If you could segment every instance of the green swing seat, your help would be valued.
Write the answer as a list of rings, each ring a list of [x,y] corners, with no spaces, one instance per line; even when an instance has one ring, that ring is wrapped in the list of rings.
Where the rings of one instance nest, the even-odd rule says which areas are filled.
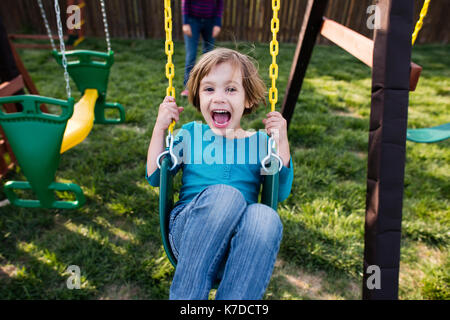
[[[0,105],[10,103],[20,104],[23,108],[21,112],[7,113],[0,110],[0,123],[7,137],[19,165],[28,181],[10,181],[5,184],[4,191],[11,203],[16,206],[34,208],[47,208],[72,209],[82,206],[85,202],[85,198],[81,189],[78,185],[71,183],[53,183],[60,159],[60,150],[68,119],[73,115],[74,99],[62,100],[34,95],[20,95],[0,98]],[[55,197],[55,191],[67,191],[75,194],[76,201],[58,201]],[[59,115],[43,113],[40,108],[41,104],[45,104],[59,106],[62,111]],[[14,190],[32,190],[38,199],[20,199]]]
[[[0,104],[14,103],[21,104],[23,108],[22,112],[8,113],[0,112],[0,122],[21,168],[28,181],[8,181],[4,187],[5,193],[12,204],[19,207],[73,209],[81,207],[85,202],[85,198],[81,189],[78,185],[71,183],[53,183],[60,159],[61,148],[68,121],[74,113],[74,99],[70,97],[68,101],[33,95],[23,95],[0,98]],[[95,123],[110,124],[121,123],[125,121],[125,110],[119,103],[109,103],[105,101],[110,69],[113,63],[113,52],[106,53],[86,50],[77,50],[65,52],[68,59],[67,70],[81,93],[85,95],[87,89],[97,89],[98,97],[95,103]],[[58,105],[63,112],[59,115],[44,113],[39,109],[41,104]],[[76,201],[58,201],[55,197],[55,191],[68,191],[75,194]],[[15,190],[32,190],[37,199],[20,199]],[[107,119],[104,112],[108,109],[119,110],[119,119]],[[58,63],[62,65],[62,53],[53,50],[53,55]]]
[[[80,187],[72,183],[54,183],[55,174],[59,164],[61,152],[65,152],[67,146],[61,151],[68,121],[74,114],[74,101],[68,89],[68,101],[32,95],[27,95],[4,97],[0,98],[0,105],[12,103],[22,106],[22,111],[7,114],[0,109],[0,123],[7,137],[19,165],[28,181],[10,181],[5,184],[4,191],[11,203],[15,206],[70,209],[78,208],[85,203],[85,197]],[[83,137],[91,119],[96,123],[110,124],[123,123],[125,119],[125,110],[119,103],[106,103],[106,94],[110,70],[114,60],[114,53],[110,49],[104,4],[102,0],[102,10],[108,46],[108,53],[86,50],[77,50],[65,52],[61,35],[62,31],[58,2],[54,1],[57,14],[58,27],[62,52],[52,51],[54,58],[69,73],[83,97],[78,105],[74,124],[79,128],[83,129]],[[67,191],[75,194],[76,201],[58,201],[55,196],[55,191]],[[58,115],[41,112],[41,104],[57,105],[63,111]],[[30,188],[38,199],[20,199],[14,190],[29,190]],[[107,119],[104,112],[108,109],[113,109],[119,112],[119,119]],[[41,3],[39,3],[43,19],[47,26],[47,30],[51,38],[46,16]],[[81,131],[76,131],[72,125],[71,136],[81,137]],[[63,55],[67,57],[67,65],[63,64]],[[83,113],[93,111],[95,117]],[[90,107],[94,101],[95,108]],[[70,84],[67,78],[67,87]]]
[[[106,102],[106,95],[110,69],[114,62],[114,52],[110,51],[107,53],[88,50],[74,50],[65,52],[67,59],[67,70],[70,76],[74,81],[79,91],[84,95],[85,89],[96,89],[98,92],[98,97],[94,108],[95,118],[94,123],[103,124],[117,124],[125,122],[125,111],[123,106],[118,103],[110,103]],[[116,109],[119,113],[119,118],[113,119],[109,119],[105,118],[105,111],[108,109]],[[53,50],[52,53],[58,64],[62,65],[62,53]]]
[[[172,162],[170,158],[166,156],[161,160],[160,179],[159,208],[160,230],[164,248],[169,260],[175,268],[177,263],[177,262],[170,245],[168,235],[170,213],[174,205],[173,196],[173,175],[171,172]],[[278,204],[279,174],[278,170],[274,175],[265,175],[261,197],[261,203],[271,207],[276,211]]]
[[[421,143],[432,143],[442,141],[448,139],[450,136],[450,123],[449,123],[429,128],[413,129],[407,129],[407,139],[414,142]]]

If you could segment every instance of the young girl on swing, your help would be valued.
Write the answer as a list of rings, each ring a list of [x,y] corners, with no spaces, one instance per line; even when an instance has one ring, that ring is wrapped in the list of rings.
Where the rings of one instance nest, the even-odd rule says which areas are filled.
[[[216,280],[220,280],[215,299],[262,299],[271,277],[282,237],[282,224],[277,212],[268,206],[258,203],[258,196],[263,176],[261,172],[261,160],[267,153],[267,134],[272,134],[278,146],[278,154],[283,163],[279,176],[278,202],[285,200],[290,193],[293,179],[293,167],[289,149],[286,121],[279,112],[270,112],[263,121],[267,133],[243,130],[240,123],[242,116],[250,113],[265,101],[265,86],[250,58],[231,49],[219,48],[203,55],[192,71],[187,85],[189,92],[189,101],[201,112],[206,123],[192,122],[184,125],[175,137],[174,148],[184,161],[173,170],[183,169],[179,200],[170,214],[169,231],[169,240],[178,263],[170,290],[170,299],[208,299],[210,289]],[[178,121],[183,108],[178,106],[174,98],[167,95],[159,108],[148,151],[146,178],[152,186],[159,186],[159,170],[156,163],[158,155],[164,151],[165,132],[173,120]]]

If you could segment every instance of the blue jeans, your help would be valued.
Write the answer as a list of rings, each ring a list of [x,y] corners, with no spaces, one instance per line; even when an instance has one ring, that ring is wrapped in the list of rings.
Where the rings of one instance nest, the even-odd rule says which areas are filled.
[[[185,87],[188,80],[190,72],[194,66],[196,61],[197,51],[200,35],[201,35],[203,39],[202,52],[205,53],[212,50],[214,47],[214,37],[213,39],[212,34],[215,18],[198,18],[189,16],[187,23],[191,26],[192,36],[190,37],[184,35],[185,48],[186,52],[184,82]]]
[[[278,252],[282,236],[282,224],[277,212],[268,206],[257,203],[248,205],[244,197],[240,191],[228,185],[219,184],[207,187],[186,205],[177,206],[171,213],[169,225],[169,240],[173,251],[178,263],[170,290],[170,299],[208,299],[209,293],[215,281],[221,278],[216,294],[216,299],[227,300],[254,300],[262,298],[269,283]]]

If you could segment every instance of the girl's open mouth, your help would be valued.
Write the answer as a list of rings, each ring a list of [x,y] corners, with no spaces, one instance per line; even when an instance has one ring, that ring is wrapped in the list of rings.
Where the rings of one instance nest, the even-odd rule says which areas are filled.
[[[229,124],[231,118],[231,114],[229,111],[223,110],[215,110],[213,111],[212,112],[212,118],[215,126],[219,128],[223,128],[228,126],[227,125]]]

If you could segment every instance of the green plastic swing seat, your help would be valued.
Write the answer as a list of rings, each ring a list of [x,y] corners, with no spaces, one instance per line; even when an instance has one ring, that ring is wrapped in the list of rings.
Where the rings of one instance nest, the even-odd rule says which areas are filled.
[[[161,163],[160,176],[159,210],[160,226],[160,230],[164,248],[169,260],[175,268],[177,263],[177,262],[170,245],[168,235],[170,213],[174,205],[173,196],[173,175],[170,170],[172,163],[170,157],[164,157]],[[272,175],[265,175],[261,197],[261,203],[271,206],[276,212],[278,203],[279,175],[278,171]]]
[[[450,136],[450,123],[446,124],[429,128],[413,129],[407,129],[407,139],[414,142],[421,143],[432,143],[442,141],[448,139]]]
[[[67,59],[67,71],[79,90],[83,95],[86,89],[96,89],[98,92],[98,98],[96,102],[94,111],[95,115],[95,119],[94,123],[105,124],[117,124],[125,122],[125,110],[123,106],[118,103],[110,103],[106,102],[106,95],[110,70],[114,62],[114,52],[110,51],[107,53],[88,50],[75,50],[65,52]],[[119,111],[119,118],[113,119],[107,119],[104,112],[108,109],[113,109]],[[52,53],[58,64],[62,65],[62,53],[53,50]]]
[[[73,113],[74,99],[70,97],[68,101],[33,95],[20,95],[0,98],[0,105],[8,103],[14,103],[22,105],[22,111],[11,113],[6,113],[0,110],[0,123],[5,133],[20,167],[29,181],[10,181],[5,184],[5,193],[12,204],[19,207],[73,209],[82,206],[85,202],[85,198],[81,189],[78,185],[71,183],[53,183],[60,159],[60,150],[67,122]],[[75,194],[76,201],[60,201],[55,199],[55,191],[67,191]],[[41,104],[55,105],[60,107],[62,111],[59,115],[43,113],[40,108]],[[30,188],[38,199],[20,199],[14,190],[29,190]]]

